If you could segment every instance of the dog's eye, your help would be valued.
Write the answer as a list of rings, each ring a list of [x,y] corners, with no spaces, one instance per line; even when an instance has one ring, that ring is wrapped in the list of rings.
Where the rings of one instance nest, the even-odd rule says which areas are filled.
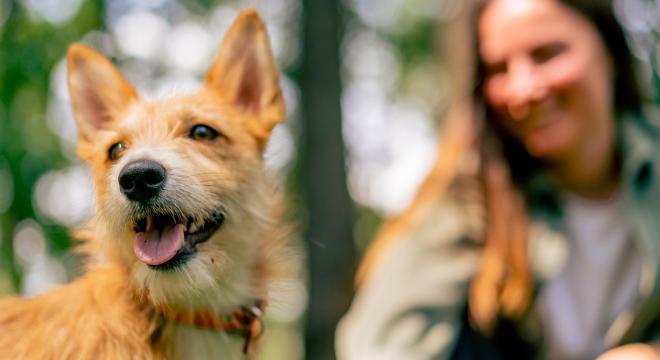
[[[120,157],[122,152],[126,149],[126,146],[122,143],[116,143],[111,146],[108,151],[108,157],[111,161],[115,161],[116,160]]]
[[[192,139],[199,141],[209,141],[215,139],[219,135],[217,131],[210,127],[206,125],[196,125],[190,130],[189,137]]]

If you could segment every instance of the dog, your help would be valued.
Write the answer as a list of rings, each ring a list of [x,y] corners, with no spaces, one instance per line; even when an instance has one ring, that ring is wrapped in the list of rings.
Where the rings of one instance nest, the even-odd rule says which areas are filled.
[[[285,106],[265,26],[255,10],[242,11],[226,35],[201,88],[195,94],[145,101],[109,60],[85,45],[73,44],[67,52],[69,88],[78,131],[77,154],[91,166],[96,196],[95,216],[76,233],[82,240],[81,251],[88,256],[84,275],[70,284],[30,299],[10,298],[0,301],[0,357],[15,359],[192,359],[199,358],[228,359],[254,357],[271,279],[286,272],[288,231],[282,220],[282,198],[263,164],[263,152],[273,128],[284,119]]]

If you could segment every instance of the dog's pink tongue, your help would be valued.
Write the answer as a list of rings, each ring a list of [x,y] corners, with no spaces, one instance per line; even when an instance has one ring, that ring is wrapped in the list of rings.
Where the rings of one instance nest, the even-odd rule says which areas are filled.
[[[179,249],[183,246],[184,238],[184,226],[181,224],[171,225],[173,224],[165,224],[162,229],[156,229],[152,228],[145,232],[139,232],[136,236],[134,246],[134,251],[138,259],[148,265],[160,265],[168,261],[174,257]]]

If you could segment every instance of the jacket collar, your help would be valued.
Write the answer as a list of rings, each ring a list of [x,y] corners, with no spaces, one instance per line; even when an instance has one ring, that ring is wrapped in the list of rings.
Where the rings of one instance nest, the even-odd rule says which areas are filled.
[[[623,116],[620,123],[620,130],[623,155],[624,186],[626,190],[631,190],[632,196],[639,197],[644,195],[654,183],[656,170],[654,164],[660,128],[654,120],[657,118],[648,113],[652,109],[648,109],[635,113],[630,113]]]

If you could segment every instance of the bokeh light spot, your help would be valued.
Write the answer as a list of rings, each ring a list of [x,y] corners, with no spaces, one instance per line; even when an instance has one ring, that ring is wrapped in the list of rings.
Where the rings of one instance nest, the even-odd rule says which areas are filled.
[[[76,15],[82,3],[82,0],[23,0],[23,3],[26,7],[33,18],[46,21],[58,25],[66,23],[75,15]]]
[[[169,27],[167,21],[162,17],[155,13],[147,11],[134,11],[127,13],[118,19],[114,27],[114,34],[119,48],[124,54],[144,59],[155,59],[159,54],[164,37]]]

